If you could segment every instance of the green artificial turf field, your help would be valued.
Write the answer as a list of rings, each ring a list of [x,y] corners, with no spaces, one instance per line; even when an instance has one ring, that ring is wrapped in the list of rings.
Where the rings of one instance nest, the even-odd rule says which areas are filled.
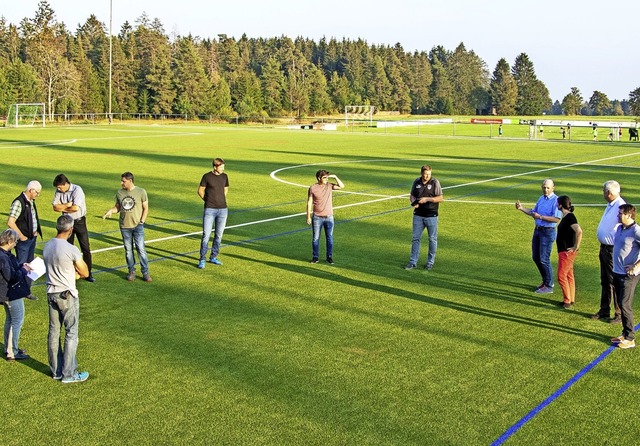
[[[620,182],[625,200],[639,203],[640,146],[626,143],[541,141],[522,139],[212,127],[115,125],[109,126],[30,129],[0,129],[2,218],[6,219],[10,203],[32,178],[45,186],[37,201],[46,241],[54,236],[56,215],[51,208],[54,175],[64,173],[86,191],[96,284],[80,281],[80,369],[91,373],[88,382],[65,386],[51,379],[46,359],[47,307],[43,284],[33,287],[39,301],[27,301],[21,344],[33,358],[25,362],[0,363],[2,391],[0,437],[5,445],[34,444],[427,445],[537,444],[541,445],[636,444],[640,435],[635,418],[640,380],[640,351],[610,349],[609,338],[620,334],[620,327],[589,319],[598,308],[600,291],[596,228],[603,210],[602,183],[613,178]],[[585,236],[576,262],[577,304],[571,311],[556,307],[562,291],[540,296],[532,292],[541,280],[529,255],[533,222],[513,208],[517,198],[529,207],[538,199],[543,178],[554,178],[557,193],[570,195]],[[136,185],[148,190],[150,211],[145,231],[153,283],[128,282],[117,218],[103,220],[125,171],[134,172]],[[445,190],[440,212],[438,255],[434,269],[405,271],[411,244],[411,214],[407,194],[422,164],[430,164]],[[195,191],[214,157],[224,157],[230,182],[228,219],[220,257],[224,264],[197,270],[202,203]],[[345,183],[344,191],[334,193],[336,265],[311,264],[311,232],[305,221],[306,191],[320,167],[336,173]],[[425,263],[427,243],[424,235],[420,263]]]

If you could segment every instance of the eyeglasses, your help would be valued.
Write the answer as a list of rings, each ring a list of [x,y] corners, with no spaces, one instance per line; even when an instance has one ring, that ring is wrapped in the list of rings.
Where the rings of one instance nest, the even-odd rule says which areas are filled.
[[[39,191],[35,189],[31,189],[31,191],[35,192],[35,195],[38,196],[39,196],[41,191]]]

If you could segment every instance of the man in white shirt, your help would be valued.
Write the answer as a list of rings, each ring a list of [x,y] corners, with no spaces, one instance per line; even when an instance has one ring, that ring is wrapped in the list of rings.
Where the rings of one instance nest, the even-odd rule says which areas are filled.
[[[604,183],[603,188],[603,197],[608,202],[597,230],[597,236],[600,243],[599,257],[601,280],[601,298],[600,309],[591,318],[595,320],[609,320],[610,323],[621,323],[621,311],[618,305],[615,295],[613,271],[613,254],[614,236],[619,225],[618,216],[618,210],[619,206],[626,203],[620,196],[620,186],[617,181],[611,180]],[[614,307],[614,317],[610,320],[610,311],[612,302]]]

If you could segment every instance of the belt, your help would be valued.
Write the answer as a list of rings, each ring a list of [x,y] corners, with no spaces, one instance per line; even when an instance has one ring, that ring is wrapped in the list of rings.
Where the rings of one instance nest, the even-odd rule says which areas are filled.
[[[536,230],[555,230],[555,227],[536,226],[535,229]]]

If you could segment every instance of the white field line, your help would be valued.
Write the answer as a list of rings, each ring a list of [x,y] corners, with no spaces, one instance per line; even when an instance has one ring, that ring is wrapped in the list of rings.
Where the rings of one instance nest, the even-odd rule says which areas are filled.
[[[534,174],[549,171],[563,169],[580,165],[586,165],[603,161],[638,155],[640,152],[604,158],[598,160],[576,163],[567,164],[550,168],[537,170],[521,173],[461,184],[453,186],[445,187],[442,189],[450,189],[484,183]],[[300,187],[309,187],[307,186],[285,181],[277,178],[276,173],[284,170],[309,166],[359,162],[377,162],[400,161],[398,160],[359,160],[357,161],[344,161],[317,163],[286,167],[272,172],[270,176],[277,181]],[[339,209],[370,204],[390,200],[406,198],[409,194],[404,194],[393,196],[385,196],[362,193],[356,193],[359,195],[370,195],[378,198],[361,202],[335,206],[334,209]],[[272,218],[248,222],[235,225],[227,226],[225,230],[243,227],[276,221],[305,216],[307,212],[301,212]],[[194,232],[159,238],[145,241],[145,244],[155,243],[201,234],[201,231]],[[473,204],[488,204],[503,205],[507,204],[512,205],[512,203],[498,202],[483,202],[468,200],[446,200],[448,201]],[[123,248],[122,244],[92,251],[92,253],[104,252]],[[580,206],[603,206],[598,204],[588,204]],[[404,161],[411,161],[414,159],[409,159]]]

